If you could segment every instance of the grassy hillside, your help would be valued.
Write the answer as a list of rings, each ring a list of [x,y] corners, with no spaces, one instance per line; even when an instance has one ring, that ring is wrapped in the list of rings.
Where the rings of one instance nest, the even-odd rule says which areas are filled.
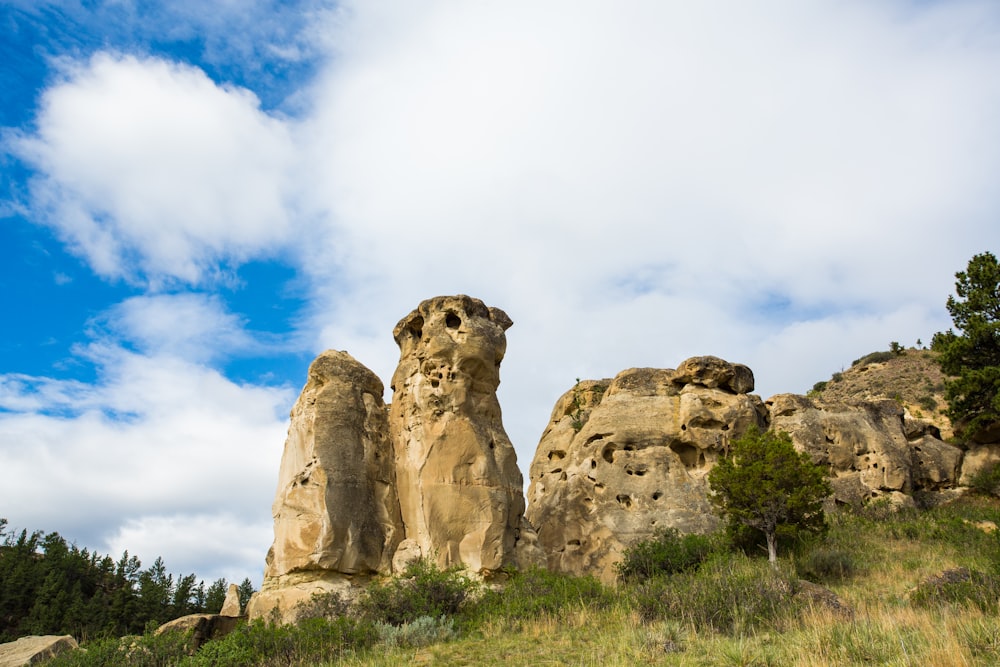
[[[1000,663],[1000,542],[987,522],[1000,523],[1000,505],[995,499],[973,496],[924,512],[893,513],[877,502],[861,512],[834,514],[827,535],[786,548],[778,573],[770,569],[763,554],[748,556],[717,541],[715,550],[698,567],[609,589],[593,580],[559,576],[537,571],[514,576],[502,593],[475,587],[456,573],[418,572],[416,588],[386,584],[351,616],[309,620],[294,630],[254,623],[184,659],[182,639],[134,638],[92,644],[90,652],[60,659],[52,664],[325,665],[383,666],[406,664],[463,665],[994,665]],[[400,610],[400,601],[408,613],[429,615],[399,627],[378,621]],[[823,591],[799,580],[812,580],[837,596],[826,599]],[[949,570],[951,574],[935,585],[927,583]],[[459,600],[459,605],[433,607],[433,603]],[[118,662],[127,654],[133,662]]]

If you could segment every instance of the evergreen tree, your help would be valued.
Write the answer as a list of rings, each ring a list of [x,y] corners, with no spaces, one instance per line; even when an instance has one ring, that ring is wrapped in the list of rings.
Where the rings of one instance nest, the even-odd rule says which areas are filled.
[[[769,562],[777,564],[777,535],[780,530],[822,531],[826,526],[821,503],[832,491],[822,467],[812,463],[807,454],[796,451],[787,433],[762,432],[754,425],[741,437],[732,441],[729,456],[721,458],[709,473],[708,480],[714,494],[711,499],[729,519],[732,524],[747,526],[763,532],[767,543]]]
[[[213,582],[206,590],[204,608],[206,613],[218,614],[222,608],[228,588],[228,584],[226,578],[220,578]]]
[[[241,609],[245,611],[250,598],[255,591],[254,587],[250,579],[247,576],[238,586],[239,597]]]
[[[966,270],[956,273],[956,295],[948,298],[946,306],[959,333],[951,330],[934,335],[931,348],[939,353],[938,360],[943,372],[956,377],[946,383],[946,398],[950,404],[947,412],[960,436],[971,439],[978,434],[988,434],[1000,424],[1000,265],[992,253],[987,252],[974,256],[969,262]]]

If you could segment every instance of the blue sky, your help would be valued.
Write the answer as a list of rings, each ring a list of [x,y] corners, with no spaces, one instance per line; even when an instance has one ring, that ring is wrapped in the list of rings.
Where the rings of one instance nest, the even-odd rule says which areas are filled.
[[[1000,247],[1000,199],[995,182],[1000,158],[1000,11],[994,2],[568,2],[257,2],[3,1],[0,8],[0,307],[0,513],[14,526],[59,531],[79,544],[117,555],[125,547],[148,562],[161,554],[172,571],[258,581],[271,536],[270,508],[290,408],[312,357],[325,348],[345,349],[388,382],[398,357],[391,328],[424,298],[467,292],[512,317],[500,394],[507,427],[525,474],[553,403],[576,379],[608,377],[633,366],[673,367],[687,357],[710,353],[752,367],[760,395],[803,391],[868,352],[929,337],[949,324],[943,303],[971,255]]]

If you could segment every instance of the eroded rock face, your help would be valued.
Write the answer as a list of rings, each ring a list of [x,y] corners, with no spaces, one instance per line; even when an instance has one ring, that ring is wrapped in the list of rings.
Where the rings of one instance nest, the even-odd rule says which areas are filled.
[[[387,413],[380,379],[345,352],[327,351],[320,355],[309,367],[308,380],[291,413],[291,422],[280,467],[278,489],[273,508],[275,540],[267,558],[264,584],[247,609],[252,618],[266,616],[277,606],[284,615],[297,603],[308,599],[314,592],[343,589],[342,577],[389,571],[393,553],[403,534],[394,481],[394,456],[388,436]]]
[[[22,637],[12,642],[0,644],[0,667],[21,667],[25,665],[40,664],[64,652],[77,649],[78,645],[76,641],[72,636],[67,635],[61,636],[50,635],[46,636],[30,636]]]
[[[487,307],[481,300],[463,296],[427,299],[396,325],[393,335],[400,348],[400,361],[392,380],[393,397],[389,419],[391,438],[395,448],[395,472],[408,558],[415,554],[434,558],[441,567],[461,564],[476,572],[496,570],[513,561],[523,513],[522,479],[511,442],[503,428],[496,390],[499,384],[499,368],[506,349],[505,331],[513,323],[502,310]]]
[[[751,425],[766,427],[766,411],[759,397],[745,393],[753,388],[753,374],[747,367],[712,357],[698,357],[685,361],[676,369],[628,369],[610,380],[580,382],[558,400],[531,464],[527,517],[536,530],[550,569],[575,574],[593,574],[608,582],[615,578],[614,568],[626,546],[653,537],[659,529],[672,527],[686,533],[711,531],[719,523],[708,500],[707,473],[731,438],[740,436]]]
[[[850,403],[816,400],[794,394],[779,394],[767,400],[773,430],[788,432],[798,449],[808,452],[814,462],[828,466],[836,502],[857,505],[874,497],[887,496],[893,498],[919,490],[934,491],[955,486],[958,480],[962,457],[961,450],[938,439],[936,428],[903,418],[903,411],[896,402],[889,400]]]

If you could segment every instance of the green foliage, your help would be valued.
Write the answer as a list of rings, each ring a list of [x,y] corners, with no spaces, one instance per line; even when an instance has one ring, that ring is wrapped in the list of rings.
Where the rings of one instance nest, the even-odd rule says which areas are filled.
[[[348,617],[340,617],[330,620],[317,618],[307,619],[295,625],[280,625],[257,620],[239,628],[225,637],[205,644],[193,657],[180,664],[184,667],[242,667],[246,665],[302,665],[323,664],[375,645],[379,638],[378,628],[367,620]]]
[[[672,619],[688,624],[698,631],[709,630],[730,634],[742,634],[780,628],[782,621],[793,618],[801,606],[792,596],[793,587],[789,579],[772,567],[738,554],[729,557],[710,560],[697,570],[648,580],[634,589],[634,603],[641,618],[645,621]]]
[[[831,377],[831,381],[834,382],[841,382],[843,379],[843,373],[841,372],[834,372]]]
[[[946,305],[958,334],[951,330],[937,333],[932,340],[932,349],[939,351],[938,360],[943,372],[956,377],[946,383],[946,395],[949,405],[947,413],[962,437],[968,438],[1000,421],[1000,264],[992,253],[986,252],[975,256],[969,262],[966,270],[956,273],[956,295],[948,298]]]
[[[807,551],[805,555],[795,559],[795,565],[797,577],[817,583],[834,583],[842,581],[853,575],[856,570],[856,566],[852,554],[848,550],[825,546],[818,546]]]
[[[615,599],[614,593],[592,576],[576,576],[549,571],[541,568],[531,568],[526,570],[510,572],[510,577],[500,589],[486,591],[468,613],[476,619],[505,619],[515,627],[519,622],[546,614],[557,615],[568,609],[577,609],[583,606],[603,608],[611,605]]]
[[[956,568],[945,572],[919,585],[910,596],[911,604],[925,607],[947,605],[975,606],[986,613],[997,614],[1000,597],[1000,576],[963,568]]]
[[[1000,464],[995,464],[990,466],[985,466],[976,472],[970,479],[970,486],[978,492],[987,495],[1000,496]]]
[[[878,351],[870,353],[852,362],[852,367],[859,366],[864,366],[873,363],[882,363],[891,360],[895,354],[895,350],[890,351]]]
[[[422,617],[439,617],[444,615],[455,616],[472,592],[476,590],[476,584],[457,569],[441,570],[431,561],[422,558],[410,564],[401,577],[395,577],[371,583],[358,601],[358,612],[365,618],[374,622],[400,625],[413,622]]]
[[[437,617],[422,616],[412,622],[397,626],[388,624],[376,624],[376,630],[379,636],[380,643],[388,647],[419,647],[452,640],[459,636],[454,619],[445,616]]]
[[[905,348],[901,344],[896,341],[890,341],[890,351],[892,355],[897,356],[901,356],[905,352]]]
[[[124,552],[119,560],[78,548],[56,533],[22,531],[18,534],[6,531],[7,520],[0,520],[0,642],[11,641],[23,635],[70,634],[82,641],[97,638],[141,633],[149,623],[159,624],[186,614],[205,612],[210,601],[204,586],[193,574],[177,576],[168,573],[162,559],[158,558],[150,568],[143,570],[139,559]]]
[[[71,651],[63,653],[46,663],[46,667],[168,667],[185,663],[188,658],[188,637],[186,633],[176,632],[170,632],[157,636],[150,633],[140,636],[130,635],[117,638],[108,638],[85,644],[86,651]]]
[[[819,393],[823,391],[829,383],[826,381],[817,381],[813,386],[811,390],[812,393]]]
[[[702,563],[716,548],[717,541],[710,536],[693,534],[681,535],[675,528],[668,528],[659,532],[654,538],[640,542],[626,549],[622,561],[616,565],[618,577],[624,581],[641,581],[656,576],[675,573],[693,569]]]
[[[295,616],[296,622],[310,618],[320,618],[333,619],[347,614],[351,606],[336,590],[324,593],[314,593],[309,601],[301,603],[295,608]]]
[[[741,437],[731,442],[729,456],[720,459],[707,476],[714,494],[712,500],[732,523],[750,527],[762,532],[767,542],[769,561],[776,563],[778,531],[820,532],[826,528],[821,501],[832,492],[823,468],[812,463],[807,454],[796,452],[787,433],[762,432],[753,426]]]

